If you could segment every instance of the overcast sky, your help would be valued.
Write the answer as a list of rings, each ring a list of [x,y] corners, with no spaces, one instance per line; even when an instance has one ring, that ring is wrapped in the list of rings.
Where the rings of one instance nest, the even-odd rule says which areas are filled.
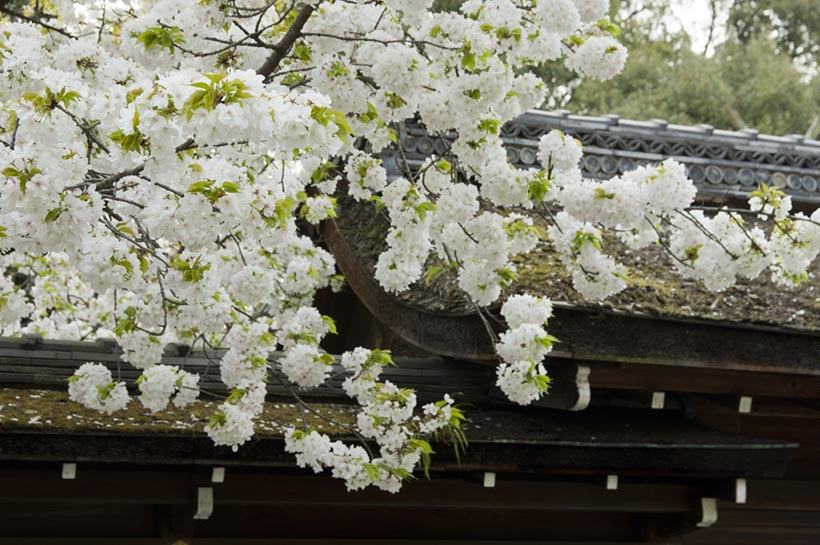
[[[693,41],[693,49],[698,52],[701,52],[706,43],[708,36],[709,26],[711,22],[711,14],[709,8],[709,0],[674,0],[672,3],[674,16],[678,25],[686,29]],[[725,20],[725,13],[723,17],[719,17],[713,42],[718,42],[722,39]]]

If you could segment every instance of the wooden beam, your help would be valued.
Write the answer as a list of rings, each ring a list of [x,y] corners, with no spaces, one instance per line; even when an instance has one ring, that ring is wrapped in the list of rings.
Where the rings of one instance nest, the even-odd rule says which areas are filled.
[[[777,527],[786,528],[795,527],[820,529],[820,517],[817,512],[807,511],[794,511],[749,509],[737,510],[728,506],[721,508],[717,527],[743,527],[747,528],[764,527]]]
[[[724,491],[723,497],[726,501],[720,503],[720,509],[743,510],[802,511],[808,511],[817,513],[817,519],[820,520],[820,481],[799,480],[773,480],[747,479],[747,500],[745,504],[734,504],[734,487],[731,483]]]
[[[784,476],[793,479],[799,478],[816,481],[820,480],[820,427],[818,423],[820,412],[813,408],[807,408],[798,403],[760,398],[756,398],[756,409],[749,414],[738,413],[732,405],[725,399],[691,395],[687,399],[687,406],[690,414],[699,422],[721,432],[793,441],[799,445]],[[750,488],[749,495],[753,494]]]
[[[372,488],[352,494],[348,492],[341,481],[328,477],[307,475],[293,476],[243,471],[236,471],[221,485],[213,496],[213,506],[217,514],[221,505],[267,505],[351,506],[396,508],[481,509],[556,511],[645,512],[655,513],[686,512],[692,508],[691,498],[698,492],[695,487],[683,485],[622,484],[615,494],[594,483],[534,480],[524,481],[498,480],[492,489],[473,482],[436,476],[432,481],[420,480],[406,485],[400,494],[390,494]],[[84,470],[82,480],[61,481],[51,468],[39,469],[0,469],[0,482],[5,483],[0,492],[0,503],[38,502],[42,503],[69,502],[73,504],[143,504],[162,505],[189,504],[195,491],[209,482],[207,476],[201,472],[171,471],[144,471],[92,468]]]
[[[815,545],[820,542],[820,530],[813,528],[755,527],[715,527],[701,530],[685,536],[685,545]]]
[[[471,431],[471,443],[465,454],[458,459],[451,449],[443,446],[435,456],[433,471],[438,473],[480,471],[508,472],[536,470],[547,473],[587,472],[676,476],[736,477],[739,473],[751,477],[769,477],[782,475],[796,449],[796,444],[756,438],[723,438],[705,428],[683,423],[674,415],[656,411],[622,430],[628,436],[613,433],[614,427],[623,428],[626,422],[614,420],[611,408],[575,413],[541,412],[528,417],[513,413],[473,413],[474,419],[487,415],[497,428],[476,428]],[[217,447],[205,436],[146,435],[124,434],[75,435],[51,433],[0,433],[0,460],[104,462],[167,465],[187,465],[192,460],[206,472],[213,466],[295,468],[293,456],[284,451],[283,439],[265,437],[246,445],[236,454],[226,447]],[[499,440],[497,430],[509,430],[514,425],[514,430]],[[557,426],[565,430],[560,436],[550,431]],[[587,432],[590,425],[598,425],[598,433]],[[600,427],[607,418],[611,423],[611,427]],[[683,435],[671,434],[672,429]]]
[[[667,367],[650,365],[599,361],[595,362],[579,362],[591,367],[590,382],[593,388],[716,394],[725,394],[795,398],[816,400],[820,391],[820,377],[718,369],[685,368],[671,373]]]

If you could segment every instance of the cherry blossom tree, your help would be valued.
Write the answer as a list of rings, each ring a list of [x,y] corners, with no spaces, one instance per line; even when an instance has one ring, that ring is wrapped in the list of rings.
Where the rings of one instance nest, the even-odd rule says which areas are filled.
[[[0,43],[0,170],[0,263],[0,333],[78,339],[116,337],[125,361],[144,371],[138,382],[140,403],[151,412],[197,400],[199,376],[159,362],[167,342],[225,350],[217,369],[229,393],[204,429],[216,444],[237,448],[251,438],[264,401],[271,364],[297,389],[317,387],[327,380],[334,359],[318,347],[336,325],[312,306],[316,290],[342,285],[332,256],[298,226],[334,220],[339,195],[366,202],[389,217],[391,226],[374,274],[385,290],[397,292],[438,271],[423,269],[432,252],[458,276],[458,283],[482,315],[517,279],[512,257],[530,252],[541,239],[552,246],[583,296],[598,301],[625,288],[624,268],[606,247],[602,233],[610,232],[633,249],[661,243],[670,253],[670,266],[718,291],[764,271],[786,284],[800,283],[820,249],[820,217],[792,213],[788,196],[763,186],[751,196],[749,210],[692,210],[696,192],[682,165],[670,160],[602,182],[582,178],[580,143],[556,130],[540,140],[540,169],[520,170],[509,164],[499,133],[503,124],[542,103],[549,89],[525,68],[560,59],[582,77],[607,80],[622,70],[628,54],[616,40],[618,29],[606,19],[607,0],[467,0],[457,12],[432,12],[432,0],[129,0],[52,1],[47,13],[5,10]],[[372,485],[395,492],[416,466],[429,464],[431,439],[463,441],[462,414],[451,397],[419,407],[414,392],[379,379],[383,368],[393,364],[388,351],[357,348],[341,356],[345,392],[358,404],[357,443],[340,442],[307,427],[285,430],[286,448],[303,468],[329,469],[353,490]],[[545,330],[553,308],[548,300],[516,294],[500,307],[509,329],[497,339],[498,385],[515,403],[526,404],[544,395],[550,385],[544,362],[554,340]],[[395,143],[397,124],[416,116],[431,134],[449,135],[447,150],[391,181],[378,156]],[[89,362],[79,368],[68,384],[71,399],[108,414],[126,407],[131,396],[103,365]],[[751,213],[770,221],[770,230],[747,226],[741,218]],[[532,224],[537,214],[550,225],[543,233]],[[272,364],[267,354],[278,347],[285,354]]]

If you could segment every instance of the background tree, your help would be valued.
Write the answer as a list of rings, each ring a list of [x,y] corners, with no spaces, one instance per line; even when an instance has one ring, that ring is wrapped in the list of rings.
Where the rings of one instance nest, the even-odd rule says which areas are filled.
[[[626,0],[612,3],[611,18],[622,28],[621,41],[629,48],[629,61],[624,71],[610,82],[580,81],[571,75],[558,87],[561,91],[549,98],[545,106],[566,108],[575,113],[591,115],[615,114],[634,119],[662,118],[672,123],[689,124],[706,123],[722,129],[754,128],[766,133],[781,134],[795,133],[816,136],[818,127],[815,117],[820,101],[820,81],[817,77],[817,55],[820,42],[820,3],[809,0],[785,0],[713,2],[713,20],[724,16],[728,21],[725,38],[719,44],[710,38],[715,51],[692,51],[692,38],[685,29],[673,29],[668,22],[675,16],[668,0]]]

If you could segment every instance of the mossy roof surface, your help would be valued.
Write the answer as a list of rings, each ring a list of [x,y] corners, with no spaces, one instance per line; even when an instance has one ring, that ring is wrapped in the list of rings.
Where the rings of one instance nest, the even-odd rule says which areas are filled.
[[[775,326],[804,331],[820,331],[820,268],[815,264],[810,271],[810,282],[795,289],[774,284],[765,273],[755,280],[740,279],[733,287],[719,293],[709,291],[699,281],[683,278],[675,272],[671,258],[661,246],[655,245],[638,251],[630,250],[616,240],[606,240],[604,249],[619,258],[629,271],[627,288],[622,292],[599,303],[586,302],[573,288],[571,280],[549,243],[541,240],[535,250],[515,260],[520,278],[505,295],[523,292],[544,296],[580,308],[616,310],[639,314],[650,314],[673,319],[702,319],[726,322]],[[384,236],[388,228],[388,220],[384,215],[373,213],[372,203],[354,203],[347,199],[343,204],[346,212],[336,221],[347,242],[365,266],[373,271],[379,253],[386,248]],[[473,313],[473,306],[457,286],[455,275],[447,271],[428,285],[420,281],[414,284],[411,289],[397,296],[403,303],[440,313]],[[432,256],[427,264],[428,268],[440,264]],[[546,227],[541,218],[533,218],[536,224]]]
[[[781,447],[793,446],[778,441],[731,435],[704,428],[683,420],[674,413],[656,414],[634,409],[609,409],[576,413],[561,411],[535,411],[523,409],[487,410],[469,407],[463,428],[473,448],[482,443],[515,443],[543,445],[606,447],[689,446],[695,445],[699,448],[719,447],[737,444],[744,448],[764,443]],[[1,388],[0,393],[0,432],[35,432],[105,436],[115,435],[164,437],[201,436],[209,414],[216,408],[217,402],[201,401],[185,409],[171,409],[152,415],[133,400],[126,409],[109,416],[85,408],[69,400],[66,392],[57,390]],[[266,403],[263,415],[257,421],[256,436],[275,438],[280,436],[284,426],[300,427],[301,419],[297,406],[289,403]],[[354,408],[348,405],[318,404],[311,407],[346,426],[355,424]],[[319,431],[344,439],[351,438],[348,431],[308,413],[306,417],[309,424]]]
[[[219,401],[200,400],[182,410],[171,405],[165,410],[152,415],[134,398],[125,409],[109,415],[92,410],[70,400],[65,390],[0,388],[0,430],[48,430],[75,433],[107,433],[156,434],[202,434],[210,416],[216,412]],[[266,402],[262,414],[257,420],[256,433],[263,436],[280,435],[284,427],[301,427],[302,417],[296,404],[288,403]],[[355,424],[355,408],[348,404],[312,404],[311,409],[346,427]],[[309,411],[305,415],[309,425],[322,432],[334,435],[349,435],[344,427],[332,423]]]

